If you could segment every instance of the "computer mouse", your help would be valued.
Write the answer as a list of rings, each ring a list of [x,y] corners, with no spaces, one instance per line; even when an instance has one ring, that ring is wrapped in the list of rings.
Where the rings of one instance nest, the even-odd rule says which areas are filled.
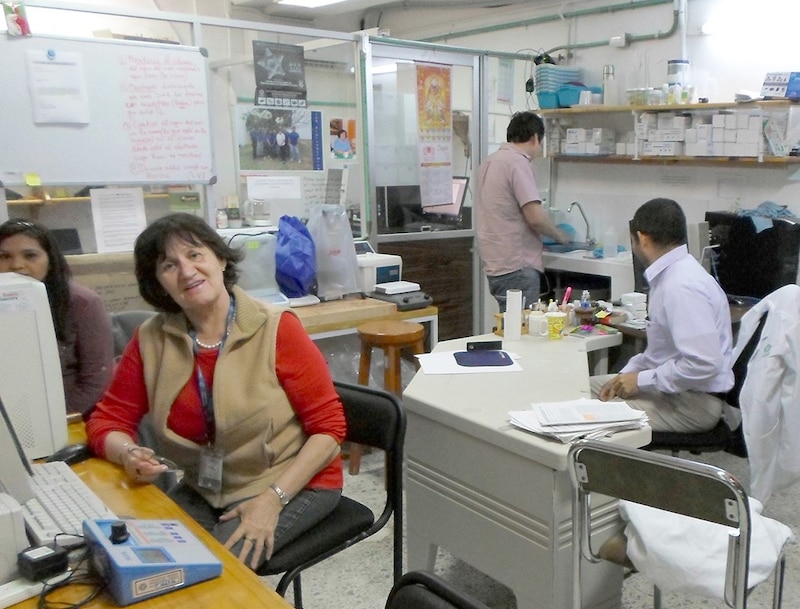
[[[63,448],[58,450],[46,459],[45,462],[63,461],[70,465],[76,464],[93,456],[88,446],[82,443],[68,445]]]

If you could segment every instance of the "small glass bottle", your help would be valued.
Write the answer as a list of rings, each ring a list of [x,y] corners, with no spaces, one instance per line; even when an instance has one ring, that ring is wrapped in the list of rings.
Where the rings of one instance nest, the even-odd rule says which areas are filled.
[[[613,106],[618,105],[618,93],[617,84],[615,80],[615,69],[614,65],[608,64],[603,67],[603,104],[607,106]]]

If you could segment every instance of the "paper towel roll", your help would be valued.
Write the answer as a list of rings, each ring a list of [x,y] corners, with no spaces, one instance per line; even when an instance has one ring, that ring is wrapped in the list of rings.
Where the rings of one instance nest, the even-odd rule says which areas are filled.
[[[522,311],[522,292],[518,289],[512,289],[507,291],[506,296],[506,312],[504,315],[504,338],[507,340],[519,340],[521,337]]]

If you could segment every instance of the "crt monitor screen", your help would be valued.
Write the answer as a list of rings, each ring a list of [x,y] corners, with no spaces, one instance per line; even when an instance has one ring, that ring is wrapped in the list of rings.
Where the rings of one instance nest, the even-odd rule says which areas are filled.
[[[16,273],[0,273],[0,351],[14,356],[4,356],[0,371],[0,392],[10,419],[28,458],[34,459],[48,456],[67,444],[67,429],[66,410],[58,347],[44,283]]]

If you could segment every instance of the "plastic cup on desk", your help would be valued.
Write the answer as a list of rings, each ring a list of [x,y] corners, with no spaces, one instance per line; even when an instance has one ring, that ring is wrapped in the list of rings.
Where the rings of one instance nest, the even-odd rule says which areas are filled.
[[[533,311],[528,318],[528,332],[531,336],[537,334],[543,337],[548,336],[548,321],[543,312],[539,311]]]
[[[567,314],[559,311],[560,312],[548,312],[544,314],[547,322],[547,335],[549,340],[560,340],[562,338],[566,323]]]

